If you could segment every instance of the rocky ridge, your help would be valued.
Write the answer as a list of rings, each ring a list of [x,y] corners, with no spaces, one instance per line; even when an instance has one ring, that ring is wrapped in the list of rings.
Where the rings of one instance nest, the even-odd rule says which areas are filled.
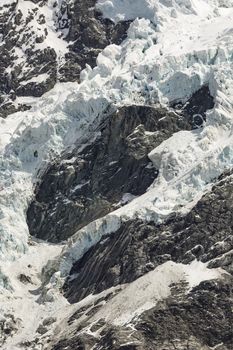
[[[109,20],[105,20],[95,8],[96,0],[91,0],[87,2],[68,0],[55,1],[51,0],[30,1],[14,0],[0,6],[0,30],[1,40],[0,47],[1,59],[0,64],[1,68],[0,75],[1,80],[0,91],[0,112],[2,117],[17,111],[23,111],[30,108],[30,100],[22,97],[39,97],[54,87],[57,82],[80,82],[80,71],[88,65],[94,67],[97,56],[101,50],[111,43],[119,44],[126,36],[130,21],[115,24]]]
[[[1,256],[13,248],[22,255],[17,261],[1,263],[0,277],[1,297],[0,342],[3,350],[127,349],[175,350],[233,350],[232,281],[232,200],[233,192],[232,169],[232,138],[231,41],[231,1],[177,1],[114,1],[51,0],[16,1],[4,0],[0,9],[1,59],[1,117],[1,126],[9,133],[0,144],[1,158],[0,191],[2,243]],[[17,119],[22,118],[14,131],[12,125]],[[181,35],[181,41],[171,41],[173,36]],[[6,224],[15,217],[14,227]],[[23,242],[18,248],[17,239],[21,237]],[[11,228],[18,230],[16,239]],[[186,29],[182,38],[183,25]]]
[[[76,146],[70,153],[65,155],[45,171],[40,182],[35,189],[36,197],[29,207],[27,215],[28,224],[31,235],[42,239],[46,239],[52,242],[62,241],[73,235],[76,231],[92,221],[125,204],[136,196],[143,194],[156,178],[159,169],[155,169],[148,156],[149,152],[175,133],[181,130],[191,130],[201,126],[206,118],[206,111],[212,108],[214,103],[209,91],[208,87],[204,86],[193,95],[177,113],[178,105],[173,112],[165,109],[146,106],[129,106],[121,108],[109,116],[98,126],[96,135],[93,142],[86,145],[80,149],[80,145]]]

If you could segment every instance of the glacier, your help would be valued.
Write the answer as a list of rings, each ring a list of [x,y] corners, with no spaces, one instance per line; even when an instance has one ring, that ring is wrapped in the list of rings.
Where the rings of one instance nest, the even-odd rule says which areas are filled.
[[[32,106],[30,111],[18,112],[0,120],[0,233],[1,237],[0,254],[1,265],[0,284],[2,298],[9,295],[18,288],[13,272],[21,258],[26,267],[33,255],[39,271],[42,267],[39,257],[41,253],[40,246],[49,250],[43,261],[44,266],[52,257],[54,266],[47,290],[53,296],[49,312],[53,313],[60,308],[59,303],[67,305],[62,297],[58,295],[58,288],[69,272],[73,263],[104,235],[116,231],[120,226],[121,222],[136,217],[160,223],[174,211],[184,213],[188,212],[223,172],[233,166],[233,34],[233,1],[203,0],[151,0],[135,1],[99,0],[96,6],[102,12],[104,17],[116,22],[124,20],[132,20],[126,40],[120,45],[109,45],[99,55],[94,69],[87,65],[81,74],[81,83],[57,83],[55,87],[40,98],[31,100]],[[39,175],[47,165],[78,141],[83,140],[96,133],[95,123],[121,106],[132,104],[164,105],[168,109],[173,103],[180,102],[185,103],[202,85],[208,85],[215,102],[214,108],[208,112],[207,120],[203,128],[191,131],[179,131],[152,151],[149,156],[154,166],[160,169],[159,176],[142,196],[135,198],[123,207],[84,227],[63,245],[50,246],[46,243],[35,243],[38,250],[31,247],[26,218],[26,211]],[[66,50],[66,44],[51,27],[51,35],[47,44],[59,49],[61,61]],[[24,298],[27,307],[36,302],[28,299],[28,294],[20,290],[18,298]],[[30,2],[21,2],[18,6],[29,6]],[[15,314],[19,313],[19,303],[15,306]],[[14,345],[11,341],[8,349],[14,350]],[[50,6],[46,16],[52,16]],[[23,13],[29,9],[22,8]]]

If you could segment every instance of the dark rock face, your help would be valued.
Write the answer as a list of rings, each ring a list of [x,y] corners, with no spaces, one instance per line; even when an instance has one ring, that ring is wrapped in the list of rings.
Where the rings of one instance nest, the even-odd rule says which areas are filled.
[[[74,264],[62,291],[70,303],[79,302],[89,295],[99,293],[113,287],[117,288],[87,305],[77,308],[64,323],[67,336],[56,342],[49,327],[57,322],[57,318],[49,317],[39,324],[35,341],[26,341],[18,345],[25,348],[46,348],[45,341],[50,340],[49,350],[85,349],[90,350],[233,350],[233,277],[233,179],[226,174],[217,180],[211,191],[202,197],[192,210],[185,216],[171,215],[163,225],[136,220],[124,222],[117,232],[105,237]],[[28,208],[27,219],[31,235],[52,242],[60,242],[70,237],[83,226],[123,205],[134,197],[143,194],[158,175],[159,169],[153,168],[147,154],[175,132],[203,127],[209,109],[213,108],[214,102],[208,86],[204,86],[183,105],[177,103],[171,106],[176,112],[145,106],[125,106],[103,120],[93,133],[95,137],[84,145],[77,145],[69,154],[65,154],[47,169],[35,190],[35,198]],[[54,1],[54,28],[60,38],[67,42],[68,51],[61,52],[45,43],[49,35],[45,16],[39,10],[48,4],[47,0],[24,0],[34,4],[26,15],[18,7],[20,1],[16,0],[10,5],[0,6],[0,116],[5,117],[12,113],[29,109],[29,105],[13,103],[17,97],[28,96],[39,97],[54,87],[57,82],[79,81],[81,70],[88,64],[94,68],[97,56],[108,44],[120,44],[126,37],[130,21],[114,23],[103,18],[95,8],[96,0]],[[229,274],[218,280],[206,281],[188,292],[185,283],[171,285],[172,295],[142,314],[129,325],[114,326],[102,318],[91,324],[92,317],[117,294],[121,292],[122,284],[131,282],[169,260],[187,264],[195,259],[205,262],[209,268],[222,267]],[[22,328],[22,321],[9,314],[2,314],[0,321],[0,343],[3,347],[5,342]],[[33,284],[30,276],[20,273],[17,279],[24,285]],[[39,156],[36,150],[34,156]]]
[[[233,246],[233,182],[231,178],[225,178],[213,187],[212,191],[204,195],[188,215],[181,217],[174,215],[163,225],[157,225],[136,220],[123,223],[120,229],[94,246],[78,261],[74,265],[70,275],[76,274],[78,276],[65,284],[65,294],[70,302],[77,302],[91,293],[98,293],[106,289],[119,284],[131,282],[162,263],[171,260],[176,262],[189,263],[195,259],[208,263],[208,267],[221,267],[232,274],[233,270],[232,250]]]
[[[147,330],[151,329],[151,339],[157,340],[158,338],[162,345],[170,342],[170,348],[172,348],[172,341],[177,343],[181,342],[187,349],[191,348],[195,349],[195,341],[192,347],[192,340],[198,339],[199,346],[213,347],[222,343],[228,349],[232,349],[233,339],[233,330],[232,328],[233,316],[230,310],[232,304],[232,300],[230,296],[232,292],[232,285],[221,281],[205,281],[195,288],[192,291],[184,300],[178,301],[172,298],[168,302],[168,308],[164,310],[151,310],[145,315],[144,320],[138,327],[147,337]],[[159,345],[154,349],[159,349]]]
[[[20,329],[21,325],[21,319],[17,318],[15,318],[15,316],[11,314],[3,314],[1,315],[0,326],[0,346],[2,347],[5,343],[8,337],[12,336]]]
[[[124,107],[106,119],[99,127],[99,134],[93,142],[85,147],[81,151],[75,150],[65,158],[59,160],[48,169],[43,176],[41,183],[36,189],[36,197],[29,207],[27,215],[28,224],[31,235],[54,242],[58,242],[66,239],[76,232],[81,227],[115,209],[125,193],[135,196],[140,195],[145,192],[157,175],[157,170],[153,168],[147,156],[151,150],[174,133],[182,129],[191,129],[190,123],[186,119],[166,110],[142,106]]]
[[[194,93],[190,99],[183,105],[180,103],[176,103],[172,105],[173,108],[178,111],[178,109],[180,113],[188,118],[191,118],[191,121],[194,129],[197,128],[202,127],[204,123],[206,120],[206,112],[214,107],[214,100],[210,93],[209,87],[205,84],[203,87]]]
[[[165,224],[157,226],[152,223],[147,223],[137,220],[124,223],[116,233],[104,238],[101,242],[92,247],[80,260],[75,263],[71,272],[72,280],[67,280],[65,287],[65,295],[71,303],[81,300],[88,295],[98,293],[110,287],[131,282],[167,260],[185,263],[189,263],[194,259],[206,262],[208,267],[221,267],[229,273],[217,280],[204,281],[188,292],[185,283],[171,285],[171,294],[168,298],[158,302],[156,306],[144,312],[125,326],[115,326],[101,319],[94,323],[91,317],[115,296],[110,294],[82,308],[78,308],[68,321],[67,328],[71,327],[71,332],[66,339],[62,339],[52,346],[53,350],[71,349],[77,347],[77,349],[114,350],[126,349],[142,350],[146,349],[155,350],[210,350],[214,348],[220,350],[233,350],[233,316],[232,312],[233,302],[232,298],[233,286],[232,254],[233,242],[232,209],[233,181],[229,173],[220,177],[210,192],[203,196],[190,213],[183,217],[172,215]],[[87,332],[89,328],[93,333]],[[94,335],[99,330],[98,336]]]
[[[165,350],[182,349],[186,350],[209,349],[221,344],[220,349],[233,349],[233,331],[232,327],[233,321],[233,316],[231,311],[232,303],[231,294],[233,290],[227,282],[206,281],[201,283],[198,287],[194,288],[187,296],[183,296],[181,300],[177,300],[177,295],[173,296],[166,301],[165,305],[160,305],[144,313],[135,327],[137,331],[130,338],[130,329],[127,338],[126,333],[122,340],[119,334],[123,335],[122,329],[111,329],[106,332],[100,342],[94,349],[138,349]],[[128,337],[128,347],[123,347]],[[129,339],[132,341],[131,345]]]
[[[232,296],[233,289],[232,284],[233,280],[231,276],[227,276],[221,280],[204,281],[187,293],[183,285],[171,287],[172,291],[171,295],[166,299],[160,302],[154,307],[142,313],[141,317],[132,321],[131,324],[123,326],[114,326],[107,323],[102,319],[93,324],[91,322],[91,316],[101,308],[101,300],[97,301],[93,306],[89,305],[89,310],[79,309],[68,321],[67,328],[72,327],[72,323],[77,322],[77,328],[73,327],[69,335],[52,346],[52,350],[90,349],[99,350],[123,350],[143,350],[147,349],[154,350],[172,350],[176,349],[183,350],[210,350],[214,348],[221,350],[233,350],[233,315],[231,310],[233,305]],[[79,321],[79,317],[85,313],[86,317],[83,321]],[[98,338],[94,333],[99,330]],[[87,327],[91,329],[88,332],[84,329]],[[104,302],[108,303],[109,295]]]
[[[28,105],[20,104],[16,106],[12,102],[19,96],[29,96],[40,97],[46,92],[53,88],[57,81],[79,81],[79,77],[81,70],[88,64],[94,67],[97,55],[110,43],[120,44],[126,37],[130,22],[123,22],[116,25],[110,21],[102,18],[100,13],[95,10],[96,0],[73,0],[75,1],[64,0],[59,3],[55,1],[53,9],[54,13],[54,28],[57,32],[57,36],[64,41],[72,42],[64,52],[57,50],[50,46],[51,39],[46,41],[49,36],[47,20],[40,10],[47,5],[47,1],[38,0],[34,0],[32,5],[28,12],[22,13],[17,1],[9,5],[0,6],[0,32],[2,43],[0,47],[0,116],[4,117],[19,110],[24,110],[31,107]],[[37,79],[38,75],[42,77],[42,81]]]
[[[68,4],[67,11],[70,23],[68,35],[66,39],[69,41],[73,42],[69,47],[69,53],[66,54],[66,63],[61,67],[59,71],[61,75],[61,81],[75,81],[79,79],[80,71],[88,64],[92,67],[94,67],[98,55],[108,44],[120,44],[127,36],[127,31],[131,21],[120,22],[115,25],[114,23],[109,20],[102,18],[102,15],[95,8],[96,0],[75,0],[73,5],[70,8]]]
[[[39,8],[44,5],[42,1],[35,2],[35,7],[27,13],[22,13],[18,6],[18,2],[16,1],[9,5],[0,7],[0,33],[2,36],[2,44],[0,48],[0,78],[1,82],[0,87],[0,95],[1,103],[0,108],[1,116],[5,116],[18,110],[25,110],[29,106],[19,105],[18,108],[12,105],[12,101],[18,96],[33,96],[38,97],[53,87],[56,83],[57,57],[55,50],[49,47],[38,49],[35,44],[43,41],[48,34],[44,26],[45,21],[39,13]],[[40,74],[47,74],[47,79],[40,83],[35,81],[30,82],[33,77],[34,79]],[[36,21],[38,25],[38,33],[35,33],[32,21]],[[41,41],[39,41],[38,35],[41,35]],[[23,52],[22,47],[25,48]]]

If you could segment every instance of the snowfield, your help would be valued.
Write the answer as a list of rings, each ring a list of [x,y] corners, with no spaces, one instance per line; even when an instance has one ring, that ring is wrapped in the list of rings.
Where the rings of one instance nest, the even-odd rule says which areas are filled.
[[[57,308],[57,292],[55,288],[68,273],[73,263],[105,234],[113,232],[118,229],[122,221],[135,217],[161,222],[173,211],[187,212],[210,187],[213,182],[224,170],[233,167],[233,1],[221,0],[159,0],[98,0],[97,7],[105,16],[115,22],[128,19],[132,20],[126,40],[120,45],[110,45],[99,54],[95,69],[87,66],[81,74],[82,84],[72,83],[57,84],[54,89],[38,99],[33,99],[31,111],[20,112],[0,120],[0,234],[1,238],[0,253],[1,266],[0,282],[3,304],[12,289],[17,291],[16,274],[18,259],[21,255],[25,265],[33,260],[33,268],[38,271],[46,264],[52,248],[52,258],[62,253],[56,262],[57,272],[52,278],[50,288],[54,288],[55,302],[50,303],[50,312],[54,313]],[[154,165],[160,169],[159,176],[144,195],[134,199],[130,203],[101,219],[95,221],[76,233],[67,243],[61,252],[61,246],[52,247],[43,242],[43,250],[49,249],[42,262],[39,258],[41,249],[33,249],[33,258],[28,244],[29,236],[25,217],[26,209],[33,192],[33,186],[37,180],[38,172],[77,140],[85,139],[95,127],[93,123],[103,115],[120,106],[131,104],[168,105],[173,102],[180,101],[184,102],[204,84],[208,84],[216,106],[209,112],[205,128],[192,131],[182,131],[175,134],[151,152],[149,156]],[[47,44],[57,48],[61,60],[66,50],[66,44],[53,29],[51,8],[49,4],[45,15],[51,17],[51,32]],[[33,308],[35,301],[27,290],[19,291],[19,296],[28,308]],[[189,277],[201,268],[198,264],[191,267],[180,266],[176,272],[183,276],[186,272]],[[35,335],[35,325],[25,324],[25,332],[20,339]],[[215,278],[220,272],[213,270],[211,272],[204,270],[203,279]],[[176,269],[171,263],[162,267],[165,276]],[[113,301],[111,308],[125,300],[125,294],[120,294]],[[30,10],[31,2],[18,1],[24,12]],[[13,338],[6,349],[17,349],[18,337]],[[22,318],[17,301],[11,305],[17,317]],[[135,304],[130,308],[139,314],[146,307],[139,302],[140,308],[135,311]],[[130,320],[132,316],[122,314],[117,318],[121,323],[123,319]],[[166,295],[170,292],[164,287],[157,299]],[[131,293],[132,286],[127,286],[122,293]],[[169,278],[163,282],[165,286],[171,282]],[[190,287],[199,283],[202,279],[197,279]],[[3,4],[11,2],[4,0]],[[140,300],[144,297],[137,295]]]

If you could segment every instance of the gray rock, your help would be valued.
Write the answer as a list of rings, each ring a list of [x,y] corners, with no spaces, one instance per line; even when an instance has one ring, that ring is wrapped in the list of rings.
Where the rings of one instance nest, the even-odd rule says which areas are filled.
[[[18,317],[17,319],[13,314],[5,314],[0,316],[0,344],[1,346],[6,342],[7,338],[11,337],[20,329],[21,325],[21,321]]]
[[[186,118],[164,109],[142,106],[128,106],[121,109],[105,119],[98,128],[99,133],[95,140],[79,151],[79,146],[72,152],[65,155],[47,169],[43,175],[41,183],[35,189],[36,195],[27,212],[27,220],[31,235],[54,242],[65,240],[83,226],[115,209],[117,204],[123,205],[122,197],[126,193],[135,196],[140,195],[146,191],[156,177],[158,172],[152,165],[147,155],[151,150],[174,133],[183,129],[191,129],[191,125]]]
[[[44,325],[39,325],[39,327],[38,327],[36,332],[42,335],[48,332],[47,326],[46,328]]]
[[[155,267],[169,260],[186,264],[195,259],[208,263],[208,267],[223,267],[228,273],[233,273],[232,262],[233,204],[232,198],[233,194],[233,181],[231,177],[226,177],[213,186],[212,190],[201,198],[189,214],[183,217],[173,215],[162,225],[135,220],[123,223],[120,229],[108,238],[104,237],[100,242],[88,250],[81,259],[74,264],[70,274],[78,276],[70,281],[68,279],[64,287],[66,296],[70,302],[77,302],[91,293],[98,293],[106,289],[119,284],[131,282],[148,271],[148,264]]]
[[[97,350],[143,350],[147,349],[152,350],[210,350],[214,348],[224,350],[232,350],[233,338],[233,316],[232,311],[233,303],[232,299],[233,285],[233,278],[228,276],[225,279],[200,282],[200,285],[192,289],[189,293],[185,293],[185,286],[174,286],[171,296],[159,303],[154,307],[142,313],[140,317],[133,320],[130,325],[120,326],[114,326],[102,320],[91,326],[95,330],[102,329],[97,336],[89,336],[90,332],[85,330],[87,324],[87,320],[78,323],[78,328],[69,335],[66,339],[62,337],[57,343],[52,345],[52,350],[90,349]]]
[[[43,326],[49,326],[56,322],[57,320],[57,318],[55,317],[49,317],[45,319],[44,319],[42,323]]]
[[[18,7],[16,1],[11,4],[0,6],[0,32],[2,43],[0,50],[0,116],[5,117],[12,113],[30,108],[30,105],[15,107],[13,103],[15,96],[29,96],[40,97],[46,92],[53,88],[57,81],[79,81],[79,76],[82,69],[88,64],[94,67],[97,56],[101,50],[111,43],[119,44],[126,36],[130,22],[124,22],[115,24],[108,20],[103,19],[100,13],[96,12],[94,8],[97,0],[81,0],[54,2],[54,10],[56,14],[54,17],[54,24],[57,30],[59,36],[71,43],[67,53],[61,62],[57,57],[54,49],[48,46],[42,49],[37,49],[36,44],[44,42],[48,34],[45,16],[40,14],[39,8],[46,4],[46,0],[32,0],[36,7],[28,15],[26,20]],[[45,73],[49,76],[44,82],[30,82],[31,79]],[[17,63],[18,58],[17,53],[23,45],[26,47],[22,63]],[[38,36],[33,31],[32,21],[37,21],[38,25]],[[68,34],[65,38],[64,29],[67,29]]]
[[[26,275],[22,273],[18,276],[18,278],[20,281],[21,282],[24,284],[28,284],[28,283],[32,284],[32,282],[31,277]]]
[[[190,118],[190,122],[192,123],[193,129],[203,127],[206,120],[206,111],[213,108],[214,106],[214,100],[210,93],[210,91],[208,85],[204,85],[199,90],[194,93],[188,101],[184,104],[180,102],[176,101],[174,104],[174,101],[171,105],[175,110],[188,118]]]

